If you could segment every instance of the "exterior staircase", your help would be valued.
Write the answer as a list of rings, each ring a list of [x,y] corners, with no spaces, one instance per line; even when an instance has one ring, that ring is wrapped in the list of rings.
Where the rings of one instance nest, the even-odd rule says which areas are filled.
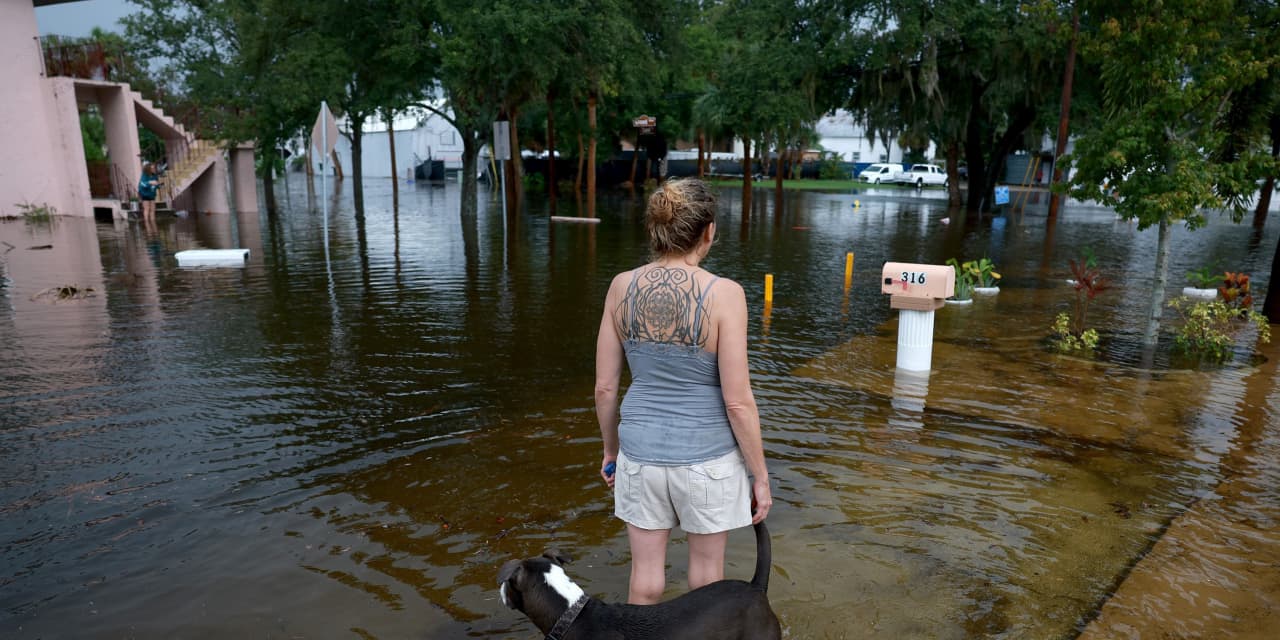
[[[165,139],[168,165],[161,180],[162,184],[157,197],[157,201],[169,203],[192,187],[195,183],[219,158],[222,150],[216,142],[197,138],[180,123],[164,112],[140,93],[130,88],[129,93],[134,103],[139,123]]]

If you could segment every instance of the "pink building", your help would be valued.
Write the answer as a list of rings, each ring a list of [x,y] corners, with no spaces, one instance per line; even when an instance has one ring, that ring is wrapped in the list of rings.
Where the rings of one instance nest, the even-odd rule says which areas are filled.
[[[96,67],[91,63],[78,65],[48,64],[38,33],[34,8],[76,0],[0,0],[0,85],[6,88],[0,92],[0,217],[20,215],[23,205],[48,206],[58,215],[93,216],[96,211],[109,211],[117,217],[136,197],[142,162],[137,126],[141,125],[164,140],[168,167],[159,199],[177,209],[213,213],[229,213],[228,166],[232,168],[236,210],[243,213],[258,211],[252,147],[242,145],[229,148],[222,143],[199,139],[127,84],[111,82],[104,65]],[[106,128],[108,164],[91,168],[87,162],[80,126],[80,112],[96,104]]]

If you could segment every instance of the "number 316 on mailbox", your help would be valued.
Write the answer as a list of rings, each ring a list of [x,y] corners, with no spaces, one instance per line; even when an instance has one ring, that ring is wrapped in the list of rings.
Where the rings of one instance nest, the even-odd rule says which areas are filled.
[[[955,273],[953,266],[887,262],[882,269],[881,292],[891,296],[890,302],[893,309],[933,310],[942,307],[944,299],[954,295]]]

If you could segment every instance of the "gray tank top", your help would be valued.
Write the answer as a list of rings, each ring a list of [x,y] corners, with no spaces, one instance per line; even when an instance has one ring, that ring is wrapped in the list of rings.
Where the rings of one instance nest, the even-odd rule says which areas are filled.
[[[632,381],[622,403],[619,429],[620,447],[627,458],[647,464],[674,466],[700,463],[728,454],[737,446],[727,415],[720,384],[717,355],[702,349],[702,319],[704,298],[718,277],[713,279],[696,296],[692,328],[685,335],[691,342],[662,342],[636,338],[644,332],[635,329],[635,296],[628,294],[620,331]],[[636,292],[636,278],[634,274],[629,293]]]

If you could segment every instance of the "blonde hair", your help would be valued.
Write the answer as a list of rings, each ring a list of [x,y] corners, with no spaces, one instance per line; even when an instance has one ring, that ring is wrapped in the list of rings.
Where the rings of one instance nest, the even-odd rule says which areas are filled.
[[[649,235],[651,249],[656,256],[687,254],[696,247],[701,235],[714,220],[716,208],[716,195],[705,182],[692,178],[670,180],[664,183],[650,196],[646,213],[646,229]]]

